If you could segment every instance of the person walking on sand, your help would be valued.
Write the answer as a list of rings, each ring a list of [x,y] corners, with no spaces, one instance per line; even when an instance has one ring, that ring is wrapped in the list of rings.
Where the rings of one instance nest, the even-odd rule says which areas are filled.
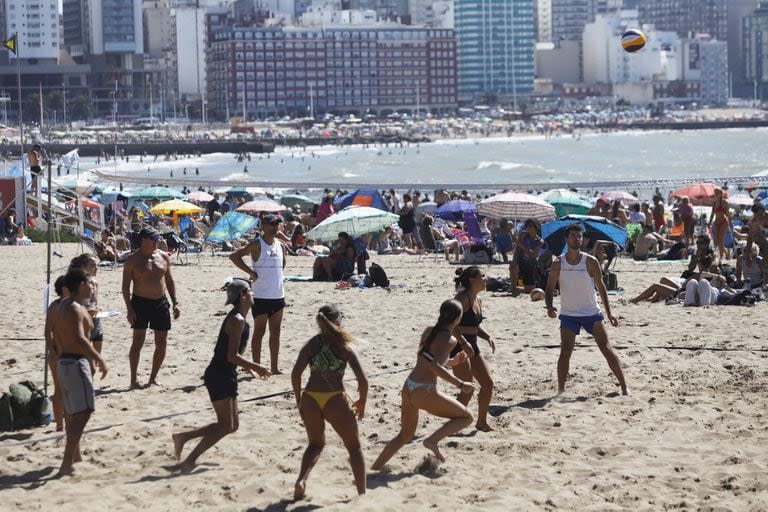
[[[373,464],[372,469],[379,470],[406,444],[414,437],[418,425],[419,411],[423,410],[435,416],[449,419],[446,423],[423,441],[423,446],[432,452],[440,462],[445,460],[437,444],[443,439],[460,431],[472,423],[473,419],[472,413],[460,402],[436,389],[438,377],[456,386],[462,394],[471,396],[475,388],[473,382],[463,381],[451,374],[447,369],[463,363],[474,354],[471,346],[460,334],[458,338],[453,335],[461,320],[463,312],[462,304],[454,298],[441,303],[439,318],[434,326],[426,328],[422,335],[417,355],[416,365],[407,378],[401,392],[401,429],[397,436],[389,442]],[[463,350],[451,359],[450,354],[458,343]]]
[[[237,366],[243,368],[255,377],[268,378],[271,374],[266,368],[243,357],[249,338],[249,325],[246,320],[247,315],[253,304],[253,298],[249,281],[242,279],[234,279],[226,285],[227,298],[226,305],[233,304],[233,308],[227,315],[222,323],[214,350],[214,355],[204,374],[204,382],[217,417],[217,422],[201,428],[172,435],[175,457],[179,461],[185,444],[192,439],[202,438],[185,460],[170,469],[186,471],[191,470],[200,456],[227,435],[236,432],[239,426],[237,399],[238,393]]]
[[[93,328],[93,322],[84,304],[93,294],[93,283],[90,276],[81,268],[68,270],[64,280],[65,287],[69,290],[70,296],[61,300],[58,307],[53,311],[49,326],[56,354],[56,376],[64,407],[66,440],[64,454],[59,475],[70,475],[74,473],[74,463],[81,461],[80,443],[85,427],[95,407],[95,395],[92,378],[93,368],[100,370],[102,380],[107,374],[107,365],[89,341],[90,332]]]
[[[366,476],[363,456],[359,438],[357,420],[363,419],[367,399],[368,383],[367,378],[351,345],[353,338],[343,327],[341,321],[343,316],[335,306],[325,305],[320,308],[316,318],[320,333],[309,340],[301,350],[291,373],[293,391],[307,433],[308,445],[304,453],[294,493],[295,500],[305,497],[308,476],[319,458],[325,444],[325,421],[329,423],[339,435],[348,451],[358,494],[366,494]],[[347,363],[352,368],[358,383],[358,400],[352,403],[344,389],[343,379]],[[310,376],[302,394],[301,390],[301,379],[306,366],[310,366]]]
[[[254,321],[252,344],[253,361],[261,364],[261,353],[262,341],[268,325],[269,334],[270,368],[273,375],[282,374],[278,367],[278,361],[281,327],[285,303],[283,279],[283,272],[286,262],[286,248],[277,237],[278,229],[284,218],[278,215],[266,214],[262,221],[262,236],[257,237],[247,245],[230,255],[230,259],[236,267],[247,273],[251,279],[254,302],[252,310]],[[252,260],[252,267],[248,266],[243,259],[248,254]]]
[[[488,433],[494,429],[486,422],[494,385],[487,362],[482,355],[477,342],[478,338],[486,340],[490,346],[491,352],[495,354],[495,344],[491,337],[480,325],[484,318],[482,311],[482,302],[478,294],[486,289],[486,276],[476,265],[456,270],[455,284],[457,292],[455,299],[461,303],[463,311],[461,319],[456,331],[464,337],[473,349],[475,355],[452,367],[454,375],[463,381],[471,382],[476,379],[480,386],[478,397],[478,415],[476,425],[477,430]],[[470,401],[472,394],[461,393],[458,398],[459,402],[466,406]],[[461,346],[457,344],[451,353],[451,357],[455,357],[461,350]]]
[[[101,353],[103,344],[104,337],[103,328],[101,320],[97,315],[101,309],[98,305],[98,293],[99,287],[96,278],[98,270],[98,261],[92,254],[84,253],[73,258],[70,262],[69,269],[78,268],[82,268],[89,273],[93,282],[94,292],[93,296],[88,299],[85,304],[92,318],[94,326],[90,336],[90,340],[93,344],[96,351]]]
[[[133,339],[129,354],[130,372],[130,388],[135,389],[139,387],[137,376],[140,354],[145,340],[147,327],[154,331],[155,348],[149,381],[149,385],[158,385],[157,376],[166,354],[167,336],[171,326],[170,306],[166,297],[166,291],[170,296],[173,307],[173,318],[178,319],[180,315],[180,305],[177,300],[175,284],[171,272],[171,263],[169,255],[157,249],[158,242],[162,237],[153,227],[144,227],[139,233],[140,247],[129,256],[125,263],[122,279],[122,292],[127,310],[127,319],[133,330]]]
[[[604,318],[597,303],[596,290],[599,294],[609,320],[614,327],[618,327],[618,320],[612,315],[598,260],[594,257],[580,250],[583,239],[583,232],[580,224],[574,223],[565,228],[565,238],[567,245],[567,252],[552,264],[545,294],[545,300],[548,316],[552,318],[557,318],[558,311],[553,304],[554,291],[559,282],[561,308],[560,319],[561,348],[557,366],[558,378],[558,394],[563,393],[568,374],[570,358],[574,348],[576,336],[583,327],[587,333],[592,334],[600,350],[618,381],[623,395],[627,395],[628,391],[618,356],[609,341],[603,322]]]

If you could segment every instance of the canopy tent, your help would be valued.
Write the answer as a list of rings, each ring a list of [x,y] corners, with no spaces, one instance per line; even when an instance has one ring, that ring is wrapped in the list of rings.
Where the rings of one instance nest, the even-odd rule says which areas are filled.
[[[355,191],[344,195],[336,199],[333,204],[336,209],[343,209],[349,206],[357,206],[377,208],[381,210],[388,211],[389,209],[377,189],[359,189]]]

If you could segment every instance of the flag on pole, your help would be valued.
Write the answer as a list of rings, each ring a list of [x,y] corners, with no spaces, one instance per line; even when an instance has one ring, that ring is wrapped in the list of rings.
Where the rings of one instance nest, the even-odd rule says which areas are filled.
[[[13,52],[14,55],[17,55],[17,34],[13,34],[9,39],[5,40],[2,41],[2,46],[8,49]]]
[[[59,160],[60,164],[68,168],[74,167],[79,164],[79,159],[78,148],[77,148],[61,156]]]

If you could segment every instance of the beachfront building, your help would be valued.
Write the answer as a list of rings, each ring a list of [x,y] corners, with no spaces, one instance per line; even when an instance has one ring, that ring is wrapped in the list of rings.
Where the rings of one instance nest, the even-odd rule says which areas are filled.
[[[52,102],[56,105],[56,112],[51,112],[50,116],[43,113],[43,123],[52,123],[63,117],[63,103],[64,89],[70,84],[70,92],[84,88],[90,67],[77,65],[66,54],[61,52],[60,40],[61,36],[61,26],[56,2],[47,1],[11,0],[0,0],[0,26],[2,26],[2,38],[7,39],[13,34],[17,35],[17,54],[5,48],[0,49],[0,95],[2,107],[0,111],[0,123],[18,119],[17,70],[17,58],[21,73],[22,102],[42,89],[44,100],[55,93],[57,100]],[[39,107],[35,109],[25,108],[23,114],[26,119],[40,121]]]
[[[727,41],[728,37],[727,13],[729,0],[644,0],[636,2],[639,12],[639,21],[643,24],[651,24],[659,30],[676,32],[680,37],[688,37],[693,33],[705,33],[720,41]]]
[[[533,93],[534,69],[534,27],[533,0],[455,0],[454,5],[454,22],[457,44],[457,64],[459,99],[462,103],[506,101],[516,104],[520,95]]]
[[[753,13],[758,8],[759,0],[729,0],[727,7],[727,28],[728,68],[730,76],[732,97],[752,97],[754,91],[752,84],[748,83],[745,70],[744,47],[744,37],[743,30],[745,18]]]
[[[725,41],[718,41],[707,35],[700,35],[690,39],[681,39],[676,32],[657,30],[652,25],[641,25],[649,41],[642,51],[632,54],[625,52],[619,43],[622,33],[628,28],[638,26],[637,10],[623,10],[616,14],[598,15],[595,21],[584,28],[583,40],[584,82],[589,83],[607,83],[613,86],[615,98],[638,104],[647,104],[659,101],[668,102],[685,101],[721,105],[728,101],[727,47]]]
[[[272,115],[316,115],[324,112],[365,114],[370,113],[409,112],[413,114],[453,111],[457,106],[456,65],[456,42],[453,30],[387,24],[363,25],[324,25],[320,27],[287,27],[275,26],[247,27],[229,24],[225,15],[208,13],[207,92],[210,109],[220,117],[228,115],[250,119]]]
[[[760,6],[752,15],[745,18],[743,30],[744,38],[744,55],[746,80],[752,85],[753,96],[756,100],[768,98],[768,2],[761,2]]]

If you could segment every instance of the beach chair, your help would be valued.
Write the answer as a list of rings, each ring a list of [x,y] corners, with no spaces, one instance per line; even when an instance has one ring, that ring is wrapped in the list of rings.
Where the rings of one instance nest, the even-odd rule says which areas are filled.
[[[484,237],[481,230],[479,221],[475,212],[464,212],[462,216],[464,223],[464,229],[468,234],[470,242],[463,245],[465,258],[469,253],[481,250],[488,254],[489,263],[493,262],[494,248],[493,243]]]

